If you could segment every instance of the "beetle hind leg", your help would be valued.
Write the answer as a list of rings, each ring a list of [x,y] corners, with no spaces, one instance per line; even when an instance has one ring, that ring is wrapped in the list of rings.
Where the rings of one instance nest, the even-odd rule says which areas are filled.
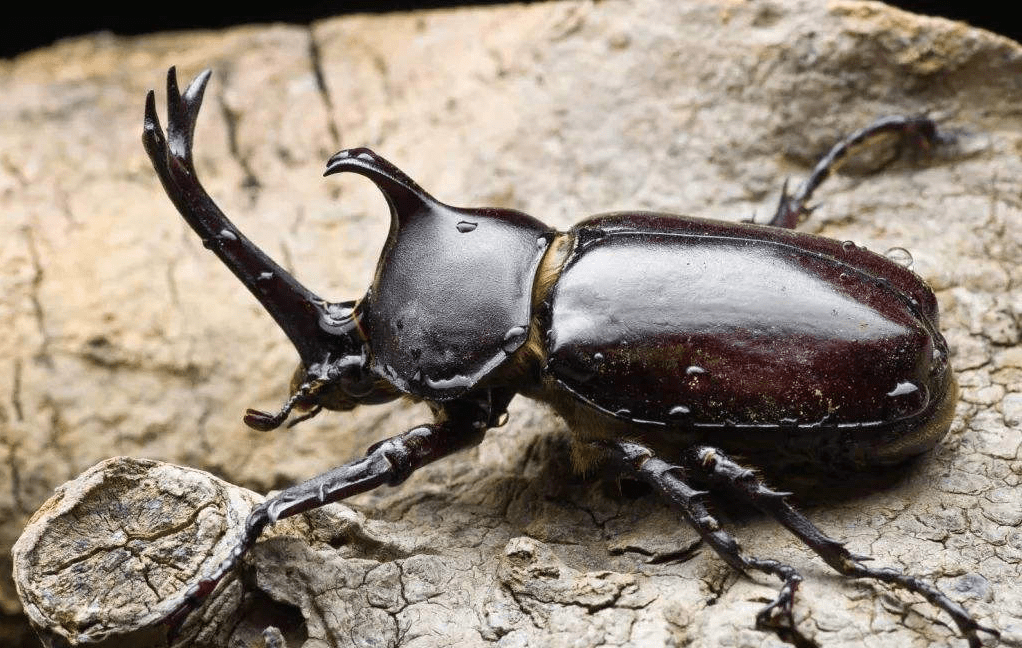
[[[891,162],[899,156],[901,148],[906,144],[918,150],[925,150],[941,140],[934,121],[926,116],[895,116],[882,118],[852,133],[833,146],[817,163],[808,178],[790,195],[785,181],[775,215],[766,225],[793,229],[810,215],[813,209],[807,205],[814,192],[848,156],[855,148],[883,135],[894,134],[900,138],[899,149],[891,159]]]
[[[705,502],[707,492],[694,489],[683,480],[685,469],[660,459],[648,448],[637,443],[622,441],[609,441],[598,444],[610,451],[616,460],[635,477],[650,486],[681,510],[687,522],[697,531],[704,542],[708,545],[730,566],[741,573],[754,570],[775,576],[783,582],[775,599],[757,614],[756,628],[773,630],[782,640],[798,646],[814,646],[815,644],[800,633],[795,624],[792,611],[795,593],[802,578],[794,568],[774,560],[745,556],[734,537],[720,528],[719,522],[708,512]]]
[[[998,631],[980,625],[964,607],[949,598],[932,584],[891,568],[873,568],[863,565],[870,557],[854,555],[841,543],[827,536],[810,521],[787,502],[785,493],[769,489],[752,470],[742,467],[715,448],[697,447],[686,456],[686,467],[709,483],[742,499],[774,518],[807,545],[835,570],[843,575],[855,578],[868,578],[897,586],[919,594],[933,605],[949,614],[972,648],[979,648],[982,643],[977,633],[982,632],[998,637]]]

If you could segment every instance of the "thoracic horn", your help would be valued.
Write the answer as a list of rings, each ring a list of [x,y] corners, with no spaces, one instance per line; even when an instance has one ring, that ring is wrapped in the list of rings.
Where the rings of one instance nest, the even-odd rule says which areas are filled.
[[[386,199],[390,208],[394,227],[439,204],[436,200],[396,166],[367,148],[354,148],[340,151],[329,159],[324,176],[345,172],[357,173],[366,177],[375,183]]]

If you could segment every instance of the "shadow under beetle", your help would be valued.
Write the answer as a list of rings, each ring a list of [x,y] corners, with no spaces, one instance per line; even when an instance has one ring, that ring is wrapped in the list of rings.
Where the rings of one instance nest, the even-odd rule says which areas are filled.
[[[930,583],[890,568],[872,568],[817,528],[753,472],[729,457],[731,453],[759,469],[814,472],[894,466],[933,447],[950,428],[957,392],[933,292],[918,276],[890,259],[850,244],[792,230],[809,211],[809,197],[852,147],[879,134],[893,134],[925,145],[939,140],[934,124],[927,118],[891,117],[879,120],[836,144],[794,194],[783,191],[777,213],[766,226],[637,212],[599,215],[560,233],[524,213],[502,209],[461,209],[440,203],[393,165],[366,148],[343,150],[328,160],[326,175],[351,171],[373,180],[391,207],[391,227],[371,287],[361,300],[333,303],[315,296],[242,235],[216,206],[197,180],[191,154],[194,127],[210,71],[200,74],[181,95],[173,67],[168,74],[168,128],[164,137],[151,91],[145,109],[143,143],[169,197],[190,226],[257,298],[295,345],[301,360],[288,402],[274,415],[249,409],[244,421],[260,431],[276,428],[296,409],[307,418],[323,409],[340,410],[409,396],[429,403],[436,419],[371,446],[365,456],[280,492],[253,509],[230,556],[188,591],[184,604],[166,620],[174,628],[231,571],[269,523],[383,485],[398,485],[422,465],[479,443],[487,429],[503,424],[509,402],[517,393],[549,404],[573,429],[573,462],[580,468],[611,461],[670,500],[710,547],[733,568],[771,573],[784,583],[775,599],[757,615],[756,624],[799,640],[791,612],[800,574],[787,564],[745,555],[706,508],[707,491],[695,490],[690,481],[753,504],[786,527],[836,570],[845,576],[878,580],[914,591],[951,616],[972,647],[981,646],[979,631],[995,634]]]

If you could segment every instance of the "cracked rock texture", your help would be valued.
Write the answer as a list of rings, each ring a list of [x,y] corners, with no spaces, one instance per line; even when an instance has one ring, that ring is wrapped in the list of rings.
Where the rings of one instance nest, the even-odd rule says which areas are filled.
[[[245,406],[273,409],[285,396],[295,352],[256,303],[189,231],[164,195],[139,144],[143,96],[174,63],[185,80],[209,65],[215,71],[196,134],[196,167],[208,190],[242,230],[321,295],[339,299],[362,295],[388,228],[386,205],[363,178],[320,178],[325,157],[342,147],[370,145],[443,201],[517,208],[562,228],[594,212],[640,208],[735,220],[772,213],[784,177],[800,178],[835,138],[883,114],[930,112],[959,137],[956,146],[871,177],[856,163],[823,186],[820,208],[803,228],[882,251],[897,245],[912,251],[916,270],[935,287],[961,388],[954,425],[936,449],[883,487],[811,502],[809,515],[853,550],[931,579],[1014,646],[1022,642],[1022,345],[1022,114],[1022,46],[963,24],[915,16],[873,3],[608,0],[347,17],[300,27],[256,27],[123,38],[77,38],[0,63],[0,396],[0,631],[3,645],[30,645],[6,555],[30,516],[58,485],[107,457],[132,454],[192,466],[261,493],[293,483],[353,456],[375,441],[428,418],[426,407],[397,404],[323,416],[292,429],[259,434],[240,423]],[[753,628],[754,614],[776,590],[772,579],[736,577],[652,496],[623,494],[611,483],[569,476],[562,424],[545,410],[519,399],[506,427],[491,432],[481,447],[427,468],[406,482],[307,517],[259,545],[238,582],[246,622],[202,635],[211,644],[308,646],[777,646],[781,639]],[[801,633],[821,646],[965,645],[944,616],[911,594],[838,577],[775,523],[720,503],[718,507],[749,552],[795,564],[805,577],[795,609]],[[125,557],[114,564],[138,596],[98,601],[135,620],[160,612],[154,595],[175,583],[158,575],[166,565],[191,569],[168,544],[140,547],[128,540],[135,529],[143,540],[167,520],[135,507],[109,519],[110,538],[89,547]],[[177,474],[166,483],[138,478],[180,508],[214,492],[183,488]],[[50,563],[54,582],[71,582],[87,560]],[[64,609],[65,619],[85,619],[92,610]],[[649,557],[671,553],[674,562],[648,563]]]

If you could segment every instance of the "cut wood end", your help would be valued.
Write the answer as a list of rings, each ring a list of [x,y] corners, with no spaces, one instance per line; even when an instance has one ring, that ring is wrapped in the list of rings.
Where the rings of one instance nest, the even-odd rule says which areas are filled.
[[[41,637],[55,639],[57,644],[126,645],[168,645],[163,619],[181,604],[188,586],[222,559],[240,533],[245,518],[260,496],[219,479],[206,472],[145,459],[118,457],[103,461],[60,487],[36,512],[13,548],[14,578],[25,611]],[[231,617],[241,598],[228,581],[220,585],[221,595],[214,594],[179,632],[174,644],[188,643],[200,626],[207,633],[217,620]]]

